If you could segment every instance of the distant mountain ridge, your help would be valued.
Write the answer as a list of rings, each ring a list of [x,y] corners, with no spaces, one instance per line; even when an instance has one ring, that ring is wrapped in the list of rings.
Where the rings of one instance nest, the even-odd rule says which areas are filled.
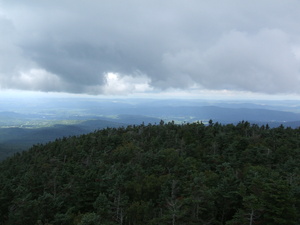
[[[300,114],[295,113],[291,112],[280,111],[267,109],[260,109],[238,108],[224,108],[213,106],[203,106],[205,107],[201,107],[203,111],[199,114],[202,116],[206,116],[211,115],[211,119],[214,119],[221,122],[236,122],[244,120],[250,121],[267,122],[272,122],[276,121],[278,122],[295,121],[300,120]]]
[[[112,107],[107,103],[106,107],[99,108],[97,104],[81,113],[79,109],[74,110],[73,108],[56,114],[50,110],[37,113],[4,111],[0,112],[0,143],[0,159],[19,151],[26,149],[34,144],[52,141],[58,138],[84,134],[100,129],[108,127],[125,127],[129,125],[150,124],[159,124],[160,120],[169,121],[174,121],[177,123],[190,123],[200,121],[206,124],[211,119],[215,122],[226,124],[230,123],[235,124],[241,121],[247,121],[251,123],[260,125],[267,124],[271,127],[277,127],[281,125],[288,127],[296,128],[300,126],[300,114],[295,112],[290,112],[264,108],[254,108],[254,103],[247,108],[247,104],[240,104],[244,108],[237,108],[238,104],[233,105],[231,109],[223,106],[230,106],[230,104],[210,105],[193,105],[193,102],[188,102],[181,106],[174,103],[164,104],[168,102],[154,102],[151,104],[142,103],[136,104],[119,104],[111,103]],[[70,124],[63,122],[72,121]]]
[[[298,113],[267,109],[243,108],[227,108],[215,106],[167,106],[163,107],[161,106],[157,107],[153,105],[152,107],[129,109],[125,110],[127,114],[136,115],[145,115],[159,118],[163,118],[170,119],[178,117],[192,117],[192,120],[207,120],[211,119],[219,122],[226,123],[235,123],[244,120],[250,121],[265,122],[285,122],[300,121],[300,114]]]

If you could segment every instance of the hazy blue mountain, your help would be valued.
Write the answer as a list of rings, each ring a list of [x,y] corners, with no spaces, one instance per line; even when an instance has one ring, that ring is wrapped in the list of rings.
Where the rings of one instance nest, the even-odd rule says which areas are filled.
[[[129,115],[143,115],[170,120],[179,118],[183,118],[183,120],[194,121],[200,120],[202,121],[206,121],[210,119],[221,122],[226,123],[234,123],[243,120],[263,122],[271,122],[275,121],[279,122],[294,121],[300,120],[300,114],[297,113],[265,109],[239,108],[226,108],[214,106],[164,106],[160,107],[154,106],[141,108],[141,107],[132,108],[128,108],[122,111]]]
[[[160,120],[169,121],[174,121],[177,123],[183,123],[199,121],[206,123],[211,119],[215,122],[235,124],[243,120],[261,125],[267,123],[272,127],[277,127],[281,125],[287,126],[295,128],[300,126],[300,101],[250,101],[230,101],[191,99],[166,99],[162,100],[156,99],[112,99],[80,98],[52,99],[32,99],[32,101],[1,101],[0,108],[0,154],[6,156],[16,151],[23,150],[36,143],[44,143],[50,141],[66,136],[78,135],[94,131],[101,128],[126,126],[132,124],[158,124]]]

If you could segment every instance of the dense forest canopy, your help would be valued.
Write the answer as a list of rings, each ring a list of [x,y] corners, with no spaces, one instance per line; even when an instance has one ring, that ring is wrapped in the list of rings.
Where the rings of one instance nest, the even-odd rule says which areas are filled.
[[[63,224],[86,225],[90,224],[119,225],[204,224],[225,225],[252,224],[272,224],[285,225],[300,224],[300,129],[286,128],[282,126],[275,128],[260,126],[243,121],[235,125],[231,124],[223,125],[212,121],[207,125],[196,123],[178,125],[172,122],[165,124],[162,120],[159,125],[143,125],[99,130],[86,135],[63,138],[47,144],[39,144],[24,152],[16,154],[0,163],[0,224],[6,225],[29,224]]]

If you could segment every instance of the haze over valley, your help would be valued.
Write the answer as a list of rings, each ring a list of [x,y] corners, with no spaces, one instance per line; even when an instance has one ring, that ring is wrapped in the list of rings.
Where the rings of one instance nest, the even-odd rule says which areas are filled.
[[[34,144],[50,142],[58,138],[84,134],[100,129],[108,127],[125,127],[129,125],[152,124],[159,124],[162,119],[165,122],[173,121],[177,124],[181,124],[197,122],[208,124],[209,120],[225,124],[231,123],[236,124],[242,121],[248,121],[253,124],[264,125],[268,124],[271,128],[281,126],[296,128],[300,125],[300,101],[249,100],[247,101],[230,100],[232,101],[220,100],[174,99],[144,99],[122,98],[117,99],[91,98],[32,98],[30,102],[24,101],[19,98],[1,99],[0,118],[0,157],[2,159],[18,151],[25,150]]]

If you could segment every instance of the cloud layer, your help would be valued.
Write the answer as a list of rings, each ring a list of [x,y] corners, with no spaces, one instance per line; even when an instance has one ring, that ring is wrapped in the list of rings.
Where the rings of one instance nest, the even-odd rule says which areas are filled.
[[[15,0],[6,1],[0,0],[0,88],[5,89],[12,88],[16,89],[98,94],[119,94],[135,92],[143,92],[173,88],[185,89],[194,88],[214,90],[232,90],[269,93],[299,93],[300,75],[300,29],[298,25],[300,14],[296,11],[300,6],[300,2],[295,0],[277,0],[244,2],[237,0],[230,0],[226,2],[197,0],[184,1],[176,0],[157,1],[120,0],[100,1],[72,1],[68,0],[56,1],[27,1],[23,3]]]

